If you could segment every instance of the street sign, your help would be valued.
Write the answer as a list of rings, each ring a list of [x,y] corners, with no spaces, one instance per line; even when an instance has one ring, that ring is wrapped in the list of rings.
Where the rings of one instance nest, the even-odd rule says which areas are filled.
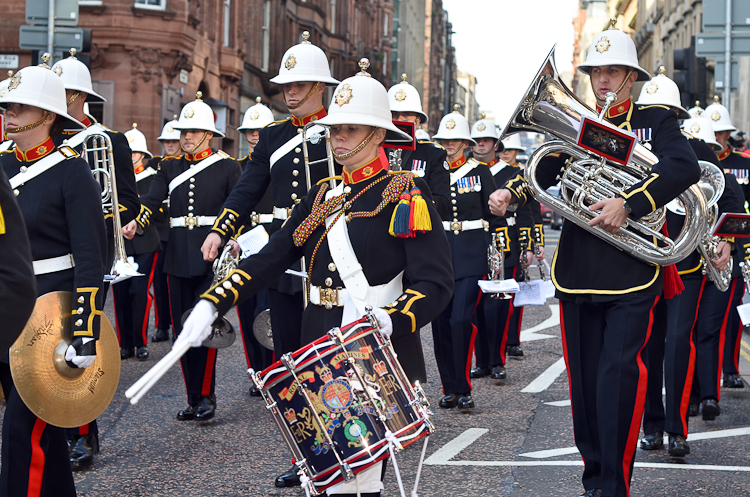
[[[78,0],[54,0],[55,14],[54,24],[57,26],[77,26],[79,19],[79,9]],[[49,0],[26,0],[26,24],[44,25],[48,25],[49,7]]]
[[[716,58],[715,67],[715,88],[717,92],[725,92],[725,62],[723,57],[720,59]],[[739,90],[739,69],[737,60],[732,60],[731,75],[732,81],[731,86],[731,90],[735,92]]]
[[[723,33],[700,33],[696,34],[696,57],[718,58],[719,57],[723,58],[725,53],[725,34]],[[750,56],[750,31],[746,32],[734,32],[732,35],[731,50],[733,57],[746,56]]]
[[[82,52],[84,40],[84,29],[75,27],[61,27],[55,26],[54,35],[54,52],[67,52],[71,47]],[[36,26],[20,25],[19,42],[20,49],[47,51],[47,26]]]
[[[17,69],[19,66],[19,55],[15,54],[0,54],[0,69]]]
[[[727,0],[703,0],[703,31],[724,31],[726,27],[726,4]],[[750,3],[746,0],[729,0],[733,2],[731,6],[732,12],[732,31],[746,30],[750,30]]]

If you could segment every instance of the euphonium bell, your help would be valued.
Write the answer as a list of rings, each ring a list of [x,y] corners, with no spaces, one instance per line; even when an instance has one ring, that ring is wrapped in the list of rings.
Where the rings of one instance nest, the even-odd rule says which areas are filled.
[[[512,116],[502,136],[523,131],[544,133],[557,139],[541,146],[532,154],[525,169],[525,178],[535,198],[570,221],[621,250],[630,254],[640,260],[655,265],[666,266],[684,259],[695,249],[706,226],[706,203],[697,186],[693,185],[679,197],[686,209],[686,219],[682,230],[674,241],[660,232],[665,219],[664,206],[638,220],[628,219],[617,233],[612,234],[597,226],[591,227],[588,222],[598,214],[587,208],[594,203],[616,195],[647,177],[651,169],[658,161],[657,157],[639,143],[635,145],[631,159],[627,166],[621,166],[587,150],[577,146],[577,137],[583,116],[598,119],[598,115],[569,90],[562,82],[554,63],[554,46]],[[536,167],[546,155],[559,152],[572,158],[561,175],[561,199],[550,194],[536,182]]]

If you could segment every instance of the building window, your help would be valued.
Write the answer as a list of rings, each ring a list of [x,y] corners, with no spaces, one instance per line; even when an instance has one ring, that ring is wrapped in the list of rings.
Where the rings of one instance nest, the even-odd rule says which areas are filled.
[[[102,0],[78,0],[78,4],[82,6],[101,6],[102,4]]]
[[[263,6],[262,35],[262,57],[261,70],[265,72],[269,71],[270,47],[270,22],[271,0],[265,0]]]
[[[231,28],[232,24],[231,7],[231,0],[224,0],[224,15],[223,38],[223,44],[226,48],[232,46],[231,39]]]
[[[389,31],[389,14],[385,12],[384,17],[384,21],[383,28],[384,26],[383,36],[387,38]]]
[[[139,8],[151,9],[158,10],[166,10],[166,4],[167,0],[135,0],[135,6]]]
[[[336,0],[330,0],[330,30],[332,34],[336,34]]]

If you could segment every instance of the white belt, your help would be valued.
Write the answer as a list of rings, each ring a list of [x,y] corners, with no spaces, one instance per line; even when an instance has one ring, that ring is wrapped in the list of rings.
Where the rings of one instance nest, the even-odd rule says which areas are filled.
[[[368,305],[375,307],[382,307],[392,302],[402,294],[402,279],[403,273],[401,273],[392,280],[385,284],[369,286],[363,300]],[[344,307],[350,292],[345,288],[326,288],[310,285],[310,289],[309,302],[315,305],[324,306],[329,310],[333,307]]]
[[[454,231],[454,232],[471,230],[482,229],[487,229],[490,224],[482,219],[477,220],[461,221],[443,221],[443,226],[446,231]]]
[[[251,223],[254,227],[259,224],[270,224],[274,218],[274,214],[258,214],[254,212],[251,215]]]
[[[65,255],[47,259],[33,261],[34,275],[40,275],[61,271],[75,267],[75,265],[72,254],[69,253]]]
[[[184,216],[182,217],[170,218],[170,227],[186,227],[189,229],[193,229],[194,227],[211,226],[216,222],[216,216]]]
[[[273,207],[273,218],[283,220],[290,218],[293,207]]]
[[[343,307],[348,293],[347,289],[341,288],[326,288],[310,285],[310,292],[309,299],[311,304],[320,306],[324,306],[329,310],[333,307]]]

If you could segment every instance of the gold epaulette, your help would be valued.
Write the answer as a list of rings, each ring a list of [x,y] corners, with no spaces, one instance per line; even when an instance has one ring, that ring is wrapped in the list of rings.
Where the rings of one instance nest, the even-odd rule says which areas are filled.
[[[264,128],[270,126],[283,123],[292,119],[290,117],[282,120],[273,121],[270,123],[264,126]]]
[[[318,186],[322,184],[331,180],[336,180],[343,181],[343,176],[330,176],[332,177],[327,177],[320,180],[315,184]]]
[[[10,150],[6,150],[0,151],[0,155],[3,154],[5,154],[10,153],[14,151],[14,149],[8,149]]]
[[[666,110],[670,110],[670,107],[663,105],[658,104],[654,104],[652,105],[642,106],[638,107],[638,110],[642,110],[654,107],[662,108]]]
[[[235,160],[235,159],[225,152],[221,150],[217,150],[216,153],[225,159],[228,159]]]
[[[438,143],[432,141],[426,140],[417,140],[417,143],[422,144],[431,144],[435,146],[437,148],[445,150],[445,148],[441,145]]]

